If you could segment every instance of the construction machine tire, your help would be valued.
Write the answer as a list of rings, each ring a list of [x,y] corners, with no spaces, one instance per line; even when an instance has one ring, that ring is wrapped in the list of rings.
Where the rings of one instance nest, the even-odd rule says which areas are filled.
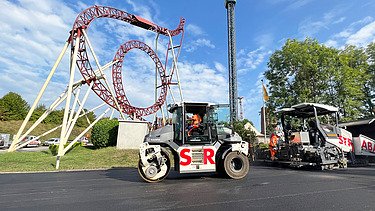
[[[161,153],[162,157],[166,159],[165,164],[162,166],[160,171],[156,173],[153,177],[147,176],[154,173],[152,172],[158,169],[154,166],[151,166],[145,169],[143,166],[141,159],[139,159],[138,166],[138,172],[142,179],[146,181],[146,182],[153,183],[159,182],[165,179],[168,175],[170,171],[171,167],[171,161],[168,154],[165,150],[161,150]],[[158,175],[159,174],[160,174],[162,175]],[[157,177],[154,176],[156,176],[157,174]]]
[[[235,179],[241,179],[245,177],[248,174],[250,166],[249,165],[249,161],[247,157],[243,154],[239,152],[231,152],[226,155],[223,164],[226,175],[230,178]]]

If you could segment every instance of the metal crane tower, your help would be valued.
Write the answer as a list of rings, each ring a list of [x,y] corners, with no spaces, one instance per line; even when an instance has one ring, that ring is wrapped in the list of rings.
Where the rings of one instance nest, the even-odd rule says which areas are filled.
[[[236,49],[235,28],[235,24],[234,7],[235,9],[236,0],[225,0],[225,6],[227,10],[228,32],[228,52],[229,86],[229,93],[230,115],[230,120],[231,124],[235,121],[237,120],[237,100],[238,96],[237,91],[237,82],[236,59]]]
[[[239,119],[240,121],[244,120],[243,111],[244,113],[243,107],[243,103],[242,102],[244,97],[242,96],[240,97],[238,97],[239,103],[239,111],[240,111],[239,115]]]

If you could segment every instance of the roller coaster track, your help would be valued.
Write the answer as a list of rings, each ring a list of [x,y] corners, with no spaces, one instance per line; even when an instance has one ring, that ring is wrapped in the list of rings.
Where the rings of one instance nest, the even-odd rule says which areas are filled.
[[[112,76],[115,95],[116,98],[113,97],[110,91],[102,82],[101,80],[98,80],[90,63],[87,51],[87,41],[82,30],[86,30],[93,21],[98,18],[108,18],[120,20],[141,28],[152,31],[161,35],[173,37],[181,34],[181,44],[184,30],[185,19],[181,18],[179,23],[176,29],[172,30],[165,28],[140,17],[115,8],[104,6],[92,6],[81,12],[77,17],[74,23],[69,40],[71,43],[71,55],[73,55],[73,51],[78,44],[78,51],[76,64],[84,79],[88,83],[93,82],[92,90],[105,102],[112,107],[118,110],[118,107],[116,107],[114,99],[116,99],[122,112],[132,116],[140,117],[149,115],[157,112],[164,103],[166,99],[168,87],[171,83],[172,75],[166,75],[166,69],[167,63],[163,66],[157,54],[147,45],[141,41],[133,40],[127,42],[121,45],[116,53],[113,61],[117,61],[112,67]],[[160,95],[154,104],[145,108],[136,107],[131,105],[125,94],[124,87],[122,80],[122,67],[125,54],[133,49],[138,49],[143,51],[154,61],[161,80]],[[168,49],[166,55],[166,61],[168,58]],[[168,48],[169,50],[171,45],[169,41]],[[75,41],[78,36],[79,42]]]

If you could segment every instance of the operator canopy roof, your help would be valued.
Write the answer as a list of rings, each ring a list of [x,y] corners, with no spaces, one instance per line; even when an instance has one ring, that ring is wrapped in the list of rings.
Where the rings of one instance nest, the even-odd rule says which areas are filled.
[[[373,123],[374,121],[375,123],[375,118],[370,119],[360,120],[348,122],[342,123],[339,124],[340,127],[349,126],[349,127],[352,126],[356,126],[369,125]]]
[[[305,118],[313,117],[315,116],[314,111],[314,106],[316,109],[318,117],[319,116],[338,112],[338,108],[331,106],[322,104],[314,103],[300,103],[302,104],[293,105],[292,107],[288,108],[284,108],[280,109],[277,113],[280,113],[285,115],[298,117]]]

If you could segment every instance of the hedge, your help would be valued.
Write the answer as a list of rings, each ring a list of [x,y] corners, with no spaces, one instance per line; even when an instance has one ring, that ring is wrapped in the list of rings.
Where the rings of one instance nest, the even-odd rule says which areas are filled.
[[[91,134],[91,140],[93,144],[96,148],[99,148],[111,146],[115,146],[117,142],[118,126],[119,124],[117,119],[109,120],[111,119],[104,119],[100,120],[93,126]]]
[[[49,148],[50,151],[53,156],[56,156],[58,153],[59,146],[57,143],[56,145],[54,144],[52,145],[50,145]],[[77,147],[82,146],[82,143],[81,142],[77,142],[73,144],[73,145],[66,153],[70,152],[71,150]],[[64,145],[64,149],[65,148],[71,143],[67,143]]]

